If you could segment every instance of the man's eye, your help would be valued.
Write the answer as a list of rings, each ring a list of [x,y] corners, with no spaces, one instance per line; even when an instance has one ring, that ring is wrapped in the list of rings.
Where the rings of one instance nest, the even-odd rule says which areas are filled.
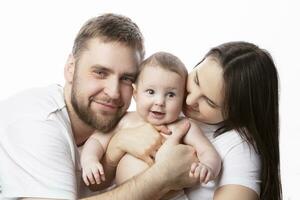
[[[124,82],[126,84],[130,84],[130,86],[133,82],[134,84],[134,79],[131,77],[123,77],[121,78],[122,82]]]
[[[100,78],[105,78],[106,76],[106,72],[100,71],[95,71],[95,72],[98,76]]]
[[[147,88],[146,93],[151,95],[155,93],[153,89],[148,89]]]

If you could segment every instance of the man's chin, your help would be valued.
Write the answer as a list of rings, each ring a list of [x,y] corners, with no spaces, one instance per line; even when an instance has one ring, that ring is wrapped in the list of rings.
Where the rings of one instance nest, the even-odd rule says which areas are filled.
[[[114,129],[117,125],[121,118],[121,117],[115,114],[113,115],[110,113],[103,113],[99,114],[99,112],[95,117],[93,121],[93,127],[103,132],[108,132]]]

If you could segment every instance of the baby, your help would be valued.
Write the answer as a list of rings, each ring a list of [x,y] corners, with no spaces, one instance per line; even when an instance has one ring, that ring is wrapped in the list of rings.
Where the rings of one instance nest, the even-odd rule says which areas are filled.
[[[114,133],[123,128],[130,128],[137,127],[146,123],[156,126],[165,125],[171,132],[174,127],[172,124],[180,119],[179,117],[185,97],[185,86],[187,75],[187,71],[183,63],[175,56],[171,54],[163,52],[159,52],[154,54],[145,60],[141,64],[138,77],[133,87],[134,89],[133,94],[136,104],[136,112],[128,112],[121,120],[116,128],[110,133],[95,132],[87,141],[84,146],[81,156],[81,163],[83,171],[83,179],[86,185],[97,183],[100,184],[105,178],[103,168],[100,161],[105,151],[111,137]],[[183,138],[183,143],[193,146],[196,150],[199,161],[197,165],[191,166],[191,171],[190,175],[199,178],[199,181],[205,183],[216,178],[220,171],[221,165],[221,160],[218,154],[210,142],[197,126],[190,120],[191,125],[187,135]],[[143,171],[149,165],[145,164],[134,167],[136,161],[144,162],[127,154],[121,160],[118,166],[116,176],[116,183],[120,184],[135,175]]]

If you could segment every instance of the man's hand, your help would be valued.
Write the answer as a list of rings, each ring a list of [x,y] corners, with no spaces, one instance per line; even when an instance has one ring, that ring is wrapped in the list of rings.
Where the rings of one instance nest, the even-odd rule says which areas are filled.
[[[196,151],[191,146],[180,144],[179,143],[188,131],[190,125],[188,120],[182,120],[176,124],[176,128],[172,134],[165,142],[158,151],[156,155],[156,164],[159,169],[159,175],[160,173],[163,180],[164,184],[168,190],[176,190],[181,189],[186,187],[190,187],[197,183],[199,179],[189,175],[192,164],[198,162],[196,155]]]
[[[107,153],[108,157],[111,161],[113,165],[117,165],[119,161],[125,153],[131,154],[131,155],[136,157],[144,161],[149,165],[151,165],[154,163],[153,156],[161,145],[163,141],[162,142],[162,137],[154,127],[146,123],[141,126],[133,128],[124,129],[114,135],[110,142],[108,146]]]

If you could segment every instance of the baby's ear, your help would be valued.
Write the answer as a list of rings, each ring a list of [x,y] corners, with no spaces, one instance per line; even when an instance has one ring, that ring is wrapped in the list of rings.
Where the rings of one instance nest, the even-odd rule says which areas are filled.
[[[132,84],[133,90],[133,97],[135,101],[136,99],[137,87],[135,83]]]

